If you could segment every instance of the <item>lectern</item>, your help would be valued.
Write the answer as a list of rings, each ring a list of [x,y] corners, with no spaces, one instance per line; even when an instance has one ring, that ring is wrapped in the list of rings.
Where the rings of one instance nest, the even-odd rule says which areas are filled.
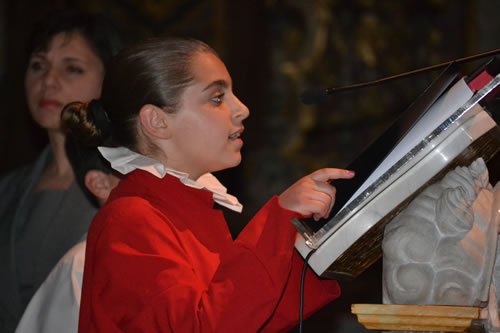
[[[327,278],[356,277],[382,256],[381,243],[385,226],[407,206],[410,201],[428,186],[456,167],[469,164],[480,156],[490,165],[497,165],[500,154],[500,129],[496,121],[493,107],[500,91],[500,60],[493,58],[476,70],[473,74],[466,76],[461,75],[456,65],[452,64],[426,89],[389,129],[352,163],[347,168],[357,172],[354,180],[334,181],[337,191],[336,208],[329,217],[317,222],[310,219],[295,219],[292,222],[298,231],[295,247],[304,258],[311,253],[308,264],[319,276]]]

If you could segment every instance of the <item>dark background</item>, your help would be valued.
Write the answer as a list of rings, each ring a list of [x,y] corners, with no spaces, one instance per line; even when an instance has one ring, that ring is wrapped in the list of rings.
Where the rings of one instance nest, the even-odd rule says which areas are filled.
[[[144,0],[90,0],[70,1],[0,0],[0,174],[33,160],[47,142],[46,135],[33,124],[26,109],[23,84],[26,40],[32,24],[42,15],[55,8],[72,7],[94,12],[105,12],[123,32],[126,42],[155,35],[181,35],[202,39],[214,47],[224,60],[233,78],[235,94],[250,108],[251,115],[245,124],[243,162],[239,167],[217,174],[232,194],[236,194],[245,205],[244,213],[240,217],[228,216],[233,233],[237,234],[256,210],[274,194],[279,194],[290,184],[307,173],[322,167],[344,167],[385,129],[438,75],[439,71],[430,72],[378,86],[339,94],[319,106],[304,106],[298,97],[304,90],[314,87],[334,87],[373,80],[494,49],[500,47],[500,2],[492,0],[465,1],[441,0],[402,1],[398,0],[307,1],[297,0],[194,0],[190,1]],[[341,332],[365,332],[350,312],[351,303],[381,303],[381,271],[379,262],[354,281],[341,281],[343,296],[305,322],[304,331]],[[463,73],[467,74],[479,65],[481,61],[462,66]]]

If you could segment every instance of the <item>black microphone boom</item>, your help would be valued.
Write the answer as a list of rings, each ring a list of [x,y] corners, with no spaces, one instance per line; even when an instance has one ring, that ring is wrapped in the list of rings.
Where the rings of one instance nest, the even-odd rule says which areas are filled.
[[[453,63],[460,64],[500,53],[500,49],[496,49],[490,51],[459,59],[419,69],[376,80],[367,82],[343,86],[336,88],[332,88],[309,90],[303,93],[300,98],[303,104],[309,105],[323,103],[327,97],[335,93],[347,91],[371,86],[406,77],[416,74],[441,68],[445,67]]]

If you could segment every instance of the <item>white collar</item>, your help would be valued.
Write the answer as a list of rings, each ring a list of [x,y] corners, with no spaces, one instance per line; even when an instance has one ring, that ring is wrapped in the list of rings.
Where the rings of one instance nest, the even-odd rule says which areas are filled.
[[[201,189],[205,189],[213,193],[213,198],[215,202],[232,210],[237,212],[241,212],[243,207],[239,202],[237,198],[227,193],[227,189],[219,182],[217,178],[210,173],[205,174],[201,176],[195,181],[190,179],[187,173],[182,172],[167,168],[163,164],[151,158],[132,151],[127,148],[123,147],[112,148],[108,147],[98,147],[99,151],[106,160],[110,162],[112,168],[125,175],[137,169],[143,170],[159,178],[163,178],[167,174],[177,177],[184,185],[194,188]]]

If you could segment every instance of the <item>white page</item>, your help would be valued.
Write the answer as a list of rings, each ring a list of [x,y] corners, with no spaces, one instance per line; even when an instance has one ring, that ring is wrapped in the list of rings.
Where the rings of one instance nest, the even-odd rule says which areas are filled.
[[[418,144],[454,113],[472,97],[473,93],[462,78],[436,101],[430,108],[407,134],[396,146],[393,150],[382,162],[348,201],[342,208],[346,206],[402,158],[414,147]]]

